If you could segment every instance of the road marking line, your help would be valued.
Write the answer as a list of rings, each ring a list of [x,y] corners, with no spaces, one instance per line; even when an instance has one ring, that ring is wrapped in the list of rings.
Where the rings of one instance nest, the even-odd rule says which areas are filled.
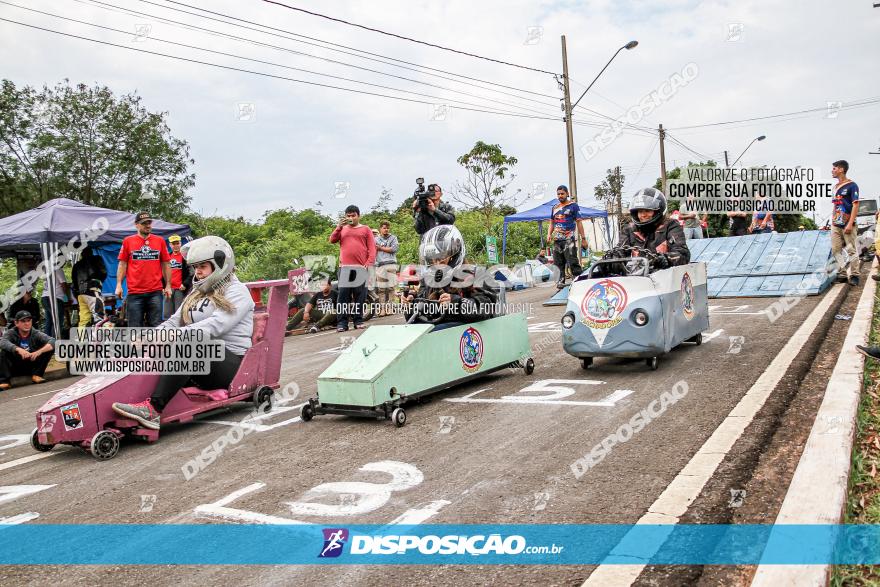
[[[0,526],[16,525],[28,522],[39,517],[39,513],[35,512],[28,512],[24,513],[9,517],[0,518]]]
[[[730,449],[761,408],[784,375],[832,304],[839,297],[843,284],[836,284],[813,310],[745,395],[686,465],[636,523],[641,524],[671,524],[676,524],[714,473]],[[619,565],[599,564],[584,583],[584,587],[597,586],[631,586],[645,568],[646,564]],[[627,552],[637,552],[653,554],[662,546],[663,540],[658,540],[655,550],[646,550],[644,544],[633,544],[634,539],[627,533],[608,555],[613,557],[630,556]],[[633,557],[641,560],[646,561],[645,557]],[[631,551],[628,542],[633,546]]]
[[[41,453],[28,456],[4,463],[0,464],[0,471],[12,468],[24,464],[38,460],[47,458],[61,454],[67,451],[50,451],[52,452]]]
[[[390,522],[389,525],[418,525],[437,514],[444,507],[453,503],[447,500],[435,500],[420,508],[415,508],[408,510],[401,515]]]
[[[9,401],[17,401],[45,395],[52,393],[56,393],[67,388],[59,388],[61,389],[52,390],[18,398],[14,398]]]

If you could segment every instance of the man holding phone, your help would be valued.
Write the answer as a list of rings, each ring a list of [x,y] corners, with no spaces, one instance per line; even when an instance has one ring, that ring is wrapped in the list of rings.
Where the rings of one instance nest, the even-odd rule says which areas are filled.
[[[368,268],[374,265],[376,254],[376,247],[373,232],[368,226],[360,224],[360,212],[358,206],[350,205],[346,208],[343,216],[329,238],[329,243],[340,243],[340,262],[337,305],[337,332],[348,331],[350,320],[356,329],[363,329],[363,305],[367,294]]]

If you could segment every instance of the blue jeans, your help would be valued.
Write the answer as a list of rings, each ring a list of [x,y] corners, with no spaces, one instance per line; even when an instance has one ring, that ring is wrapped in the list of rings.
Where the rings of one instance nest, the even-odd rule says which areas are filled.
[[[41,303],[44,314],[44,325],[43,332],[51,337],[62,338],[64,319],[65,317],[62,300],[55,298],[57,314],[62,327],[56,330],[54,326],[51,311],[51,307],[48,296],[41,297]]]
[[[690,227],[692,228],[685,227],[684,230],[686,240],[697,239],[703,239],[703,232],[702,227]]]
[[[129,294],[126,299],[126,318],[128,327],[153,327],[157,326],[161,323],[162,309],[162,291],[137,294]]]

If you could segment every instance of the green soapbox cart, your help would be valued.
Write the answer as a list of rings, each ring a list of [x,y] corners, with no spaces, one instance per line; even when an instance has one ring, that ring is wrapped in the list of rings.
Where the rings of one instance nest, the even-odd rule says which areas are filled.
[[[391,420],[398,428],[406,423],[405,403],[447,389],[463,382],[507,367],[522,368],[527,375],[533,373],[534,365],[529,342],[526,315],[520,313],[501,316],[473,323],[458,325],[437,330],[430,324],[374,325],[364,331],[317,379],[317,398],[310,398],[301,410],[302,421],[310,421],[315,415],[333,414]]]

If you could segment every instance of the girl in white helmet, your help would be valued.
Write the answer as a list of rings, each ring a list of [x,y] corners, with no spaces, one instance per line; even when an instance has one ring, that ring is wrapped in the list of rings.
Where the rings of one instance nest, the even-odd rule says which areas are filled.
[[[227,389],[236,374],[245,353],[251,345],[254,303],[246,286],[234,275],[235,259],[230,245],[221,237],[207,236],[194,240],[180,249],[193,274],[192,290],[175,313],[157,328],[177,328],[201,330],[212,340],[222,340],[225,344],[225,356],[223,361],[212,361],[208,375],[162,374],[150,399],[137,404],[114,403],[112,407],[117,413],[137,421],[147,428],[159,430],[161,412],[177,391],[191,383],[202,389]]]

